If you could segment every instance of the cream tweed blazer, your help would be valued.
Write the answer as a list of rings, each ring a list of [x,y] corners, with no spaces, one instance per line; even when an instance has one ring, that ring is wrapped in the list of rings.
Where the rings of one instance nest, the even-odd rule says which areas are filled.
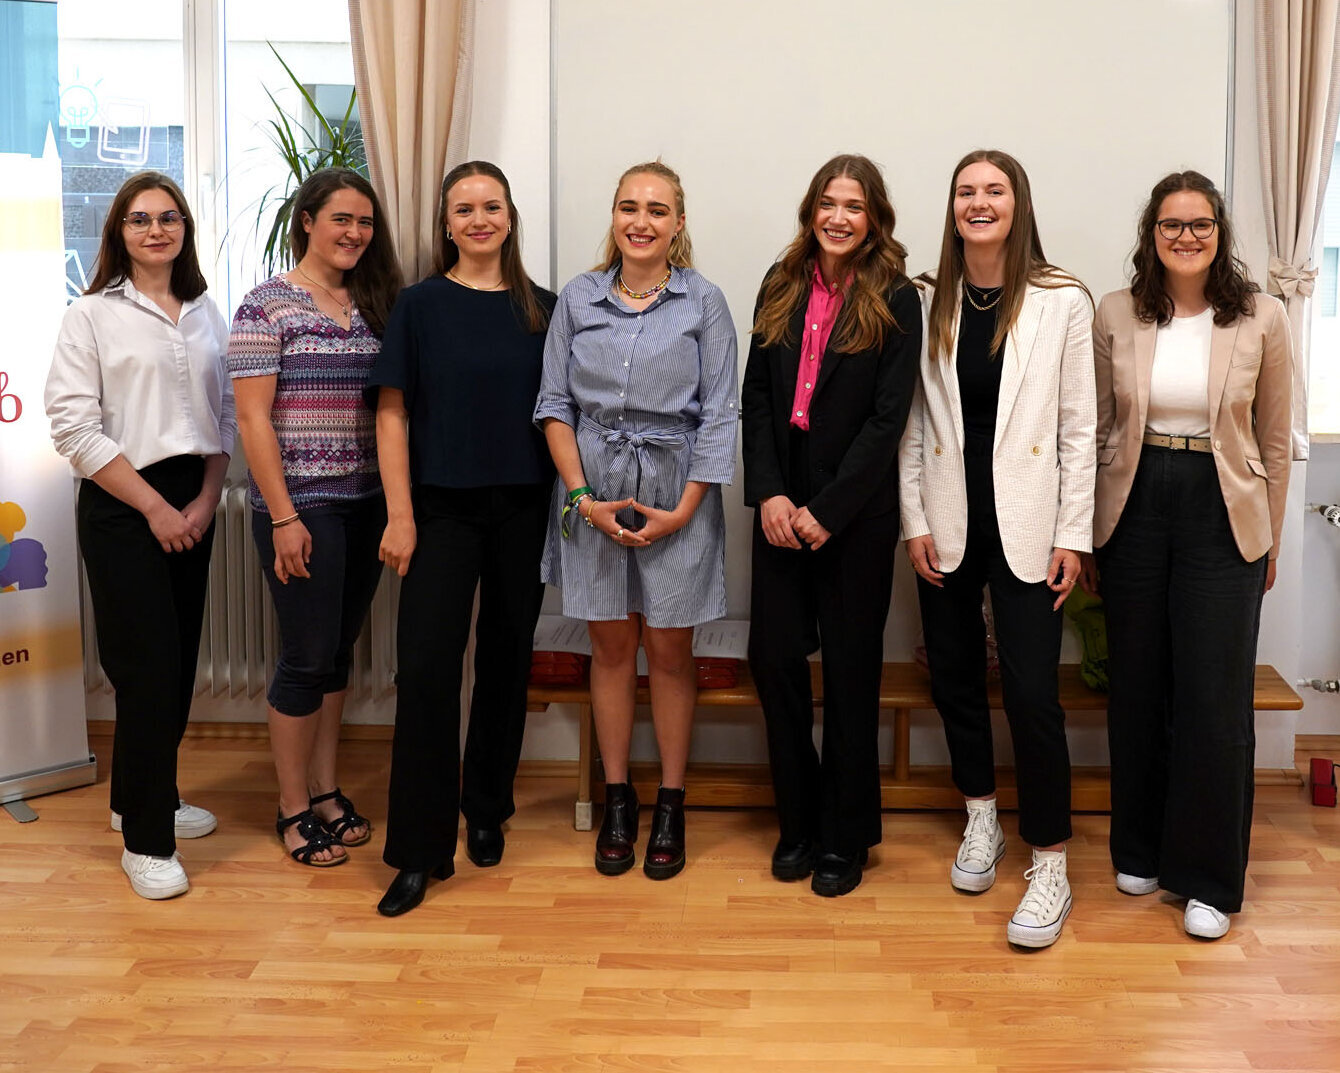
[[[1087,294],[1078,286],[1046,288],[1030,285],[1005,347],[993,451],[995,507],[1004,553],[1012,572],[1023,582],[1045,581],[1054,547],[1083,552],[1091,550],[1096,462],[1095,440],[1096,418],[1095,381],[1091,331],[1093,310]],[[960,566],[966,545],[968,509],[963,455],[964,429],[956,368],[957,320],[949,359],[931,360],[928,331],[924,331],[919,384],[899,453],[902,539],[931,534],[943,572]],[[923,319],[928,319],[933,287],[923,288]]]

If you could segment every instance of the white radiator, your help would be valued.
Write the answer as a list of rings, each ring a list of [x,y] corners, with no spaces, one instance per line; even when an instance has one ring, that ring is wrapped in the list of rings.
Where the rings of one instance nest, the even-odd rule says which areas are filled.
[[[271,565],[261,563],[252,535],[246,483],[227,481],[215,517],[215,533],[196,679],[196,694],[252,698],[263,696],[278,653],[278,630],[272,602],[262,571]],[[395,657],[395,625],[401,579],[392,571],[385,571],[364,628],[354,648],[349,687],[351,698],[382,698],[394,689]],[[84,637],[84,671],[87,691],[112,691],[99,663],[90,596],[84,583],[81,603]]]

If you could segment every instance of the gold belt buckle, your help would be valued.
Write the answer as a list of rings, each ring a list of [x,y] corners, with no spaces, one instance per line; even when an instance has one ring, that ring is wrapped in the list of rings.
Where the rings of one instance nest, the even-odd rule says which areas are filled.
[[[1168,446],[1172,449],[1177,450],[1184,450],[1188,449],[1188,437],[1170,435],[1168,438],[1169,442]]]

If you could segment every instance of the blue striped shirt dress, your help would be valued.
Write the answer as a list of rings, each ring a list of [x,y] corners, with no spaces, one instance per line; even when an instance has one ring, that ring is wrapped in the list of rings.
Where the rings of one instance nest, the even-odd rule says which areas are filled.
[[[588,621],[620,620],[636,612],[653,628],[690,627],[725,616],[725,528],[720,485],[733,481],[739,413],[736,334],[723,292],[692,269],[673,268],[669,283],[656,300],[641,313],[628,307],[612,292],[617,267],[576,276],[561,292],[548,330],[535,421],[556,417],[574,428],[586,482],[601,501],[634,498],[657,509],[674,510],[688,480],[712,485],[684,529],[642,548],[624,547],[599,530],[576,520],[566,540],[561,535],[560,516],[567,494],[561,478],[555,482],[541,579],[562,589],[563,614]],[[619,522],[630,529],[637,525],[630,511],[619,514]]]

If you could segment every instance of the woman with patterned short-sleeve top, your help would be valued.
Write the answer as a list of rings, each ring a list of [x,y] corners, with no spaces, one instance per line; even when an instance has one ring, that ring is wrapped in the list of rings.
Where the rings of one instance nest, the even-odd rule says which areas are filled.
[[[290,242],[295,268],[258,286],[246,296],[234,317],[228,359],[236,393],[240,429],[249,465],[253,531],[263,562],[279,620],[281,651],[268,693],[270,731],[280,793],[277,832],[291,856],[302,865],[329,866],[347,860],[344,847],[368,841],[371,827],[335,783],[336,755],[351,651],[382,573],[377,551],[386,516],[377,465],[374,415],[362,395],[400,279],[374,192],[361,175],[341,169],[327,169],[311,176],[296,193]]]
[[[733,479],[737,414],[736,335],[722,292],[691,269],[691,249],[684,227],[683,191],[675,172],[657,162],[629,168],[617,188],[604,265],[571,281],[561,293],[551,322],[535,419],[543,425],[558,471],[541,576],[562,589],[564,614],[588,620],[593,652],[591,679],[593,712],[607,779],[605,811],[594,860],[603,874],[621,874],[633,865],[639,804],[627,775],[638,643],[646,649],[663,776],[643,870],[653,879],[670,878],[684,867],[683,788],[696,690],[691,627],[724,615],[724,525],[720,485]]]

